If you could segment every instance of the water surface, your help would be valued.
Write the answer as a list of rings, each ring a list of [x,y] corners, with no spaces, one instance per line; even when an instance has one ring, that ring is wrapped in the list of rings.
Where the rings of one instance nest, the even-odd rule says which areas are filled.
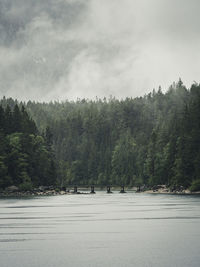
[[[134,193],[120,194],[116,192],[109,194],[98,192],[94,195],[69,195],[45,197],[23,198],[0,198],[0,267],[67,267],[94,267],[99,266],[108,267],[141,267],[199,267],[200,257],[200,197],[194,196],[139,194]]]

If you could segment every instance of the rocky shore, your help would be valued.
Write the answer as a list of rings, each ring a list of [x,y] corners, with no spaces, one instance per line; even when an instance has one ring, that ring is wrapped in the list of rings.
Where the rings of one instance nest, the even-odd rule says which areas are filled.
[[[156,185],[158,186],[154,186],[150,189],[145,188],[142,192],[146,193],[159,194],[192,194],[197,195],[195,194],[200,194],[200,191],[195,192],[191,192],[189,189],[185,189],[183,186],[175,187],[170,187],[172,188],[165,186],[167,185]]]
[[[18,188],[19,187],[14,186],[10,186],[5,189],[6,190],[0,191],[0,197],[21,197],[42,196],[49,196],[64,195],[85,194],[95,194],[94,187],[89,188],[88,187],[86,192],[86,188],[82,188],[82,191],[78,191],[76,186],[72,189],[68,189],[64,187],[62,188],[55,188],[52,186],[41,186],[37,188],[30,190],[23,191]],[[185,195],[183,194],[192,195],[199,195],[200,191],[196,192],[192,192],[188,189],[183,188],[182,186],[170,188],[165,185],[157,185],[150,188],[143,186],[131,188],[131,191],[138,193],[162,194],[174,194]],[[114,188],[121,193],[126,193],[123,186],[123,190],[118,188]],[[109,191],[107,186],[107,188],[107,193],[111,193],[113,192]],[[97,190],[102,190],[102,188],[97,188]]]
[[[11,186],[4,189],[6,190],[0,191],[0,197],[20,197],[39,196],[52,196],[57,195],[76,194],[86,194],[95,193],[93,192],[81,192],[72,190],[68,190],[65,188],[57,189],[59,188],[54,188],[51,186],[40,186],[39,188],[35,188],[31,190],[23,191],[19,190],[19,188],[15,186]]]

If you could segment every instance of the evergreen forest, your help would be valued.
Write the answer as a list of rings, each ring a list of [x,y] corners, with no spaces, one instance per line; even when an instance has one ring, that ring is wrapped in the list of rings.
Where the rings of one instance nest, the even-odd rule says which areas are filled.
[[[32,101],[20,102],[11,98],[1,98],[0,103],[0,189],[12,185],[19,186],[23,191],[42,185],[52,185],[58,187],[66,187],[70,185],[94,185],[103,186],[110,185],[117,186],[124,185],[129,187],[144,185],[151,187],[155,185],[164,184],[171,187],[180,186],[194,190],[200,190],[200,85],[195,83],[188,89],[183,84],[181,80],[171,85],[167,92],[163,93],[161,88],[142,97],[128,98],[121,100],[112,97],[94,100],[80,99],[76,101],[70,101],[42,103]]]

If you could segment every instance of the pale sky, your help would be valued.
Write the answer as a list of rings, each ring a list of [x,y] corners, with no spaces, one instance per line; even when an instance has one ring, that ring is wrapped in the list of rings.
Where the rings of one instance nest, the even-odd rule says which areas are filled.
[[[82,98],[108,97],[111,95],[117,98],[134,97],[143,95],[161,86],[165,92],[170,85],[181,77],[185,85],[189,87],[194,81],[200,82],[200,0],[194,0],[16,0],[0,0],[0,96],[12,97],[21,100],[36,100],[40,101],[59,100]]]

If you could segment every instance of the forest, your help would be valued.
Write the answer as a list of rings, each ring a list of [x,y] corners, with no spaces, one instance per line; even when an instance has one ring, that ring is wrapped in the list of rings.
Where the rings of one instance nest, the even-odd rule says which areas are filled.
[[[73,185],[94,185],[101,186],[110,185],[117,186],[124,185],[129,187],[143,185],[150,187],[155,185],[164,184],[170,187],[180,187],[189,188],[193,191],[200,190],[200,84],[194,83],[188,90],[180,79],[177,83],[173,83],[164,94],[161,88],[142,97],[124,99],[120,100],[113,97],[93,100],[83,99],[77,99],[77,101],[70,101],[42,103],[33,101],[23,102],[3,97],[0,101],[0,189],[12,185],[18,185],[23,191],[42,185],[52,185],[58,187]]]

